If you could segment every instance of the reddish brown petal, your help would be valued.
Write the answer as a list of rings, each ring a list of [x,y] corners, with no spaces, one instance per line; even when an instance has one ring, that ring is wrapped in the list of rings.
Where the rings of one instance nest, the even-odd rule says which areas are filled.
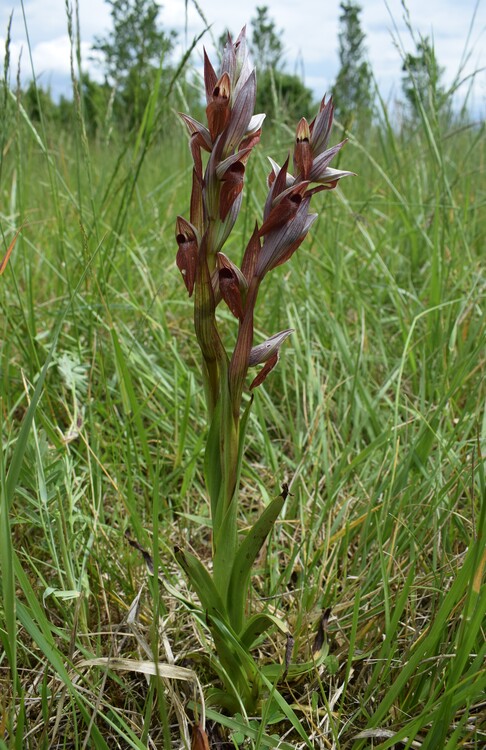
[[[245,294],[248,288],[248,284],[246,278],[241,269],[236,266],[223,252],[218,252],[217,255],[218,266],[220,270],[221,269],[225,268],[230,270],[237,279],[240,288]]]
[[[238,410],[244,383],[248,368],[248,360],[252,346],[253,340],[254,316],[254,309],[259,290],[260,280],[254,276],[250,283],[246,297],[245,314],[242,322],[239,328],[237,340],[230,363],[229,374],[229,379],[231,392],[234,404],[238,404]]]
[[[308,234],[306,233],[302,235],[288,247],[282,255],[277,259],[272,268],[276,268],[278,266],[283,264],[288,261],[300,246]]]
[[[242,141],[240,145],[241,149],[252,148],[259,143],[261,135],[262,130],[260,129],[247,138]]]
[[[302,180],[307,180],[312,166],[312,154],[310,144],[310,130],[306,119],[302,118],[299,123],[297,128],[296,139],[293,156],[294,170],[296,177],[299,176]]]
[[[179,246],[176,258],[176,263],[183,277],[185,285],[190,296],[192,295],[195,281],[198,255],[198,244],[195,232],[193,226],[182,217],[178,216],[176,223],[176,240]]]
[[[240,288],[236,275],[228,268],[222,268],[219,272],[219,287],[222,297],[233,314],[241,322],[243,318],[243,306]]]
[[[193,175],[190,208],[190,217],[192,225],[194,226],[201,235],[203,234],[204,220],[203,197],[202,190],[202,181],[198,176],[195,169],[193,171]]]
[[[230,209],[237,197],[243,189],[245,169],[244,165],[240,162],[235,162],[226,172],[222,180],[222,184],[220,194],[220,207],[219,211],[221,220],[224,221]]]
[[[271,211],[268,217],[259,230],[259,237],[262,237],[269,232],[282,226],[292,219],[295,215],[302,200],[302,196],[298,194],[294,196],[288,196],[278,203]]]
[[[193,240],[197,241],[197,234],[194,225],[183,217],[179,215],[176,220],[176,236],[181,235],[184,241],[189,241]]]
[[[259,237],[259,232],[258,225],[256,222],[254,231],[245,250],[241,266],[241,270],[249,283],[254,274],[257,258],[260,251],[261,245]]]
[[[208,57],[205,48],[204,51],[204,77],[206,93],[206,100],[208,105],[212,99],[213,93],[216,86],[217,80],[217,76],[215,71]]]
[[[179,249],[176,256],[176,264],[180,271],[190,298],[193,294],[196,273],[197,259],[197,254],[198,252],[196,243],[189,243],[179,242]]]
[[[191,737],[191,750],[210,750],[208,738],[206,732],[204,731],[199,723],[195,723],[192,728]]]
[[[231,85],[229,75],[225,72],[217,82],[214,88],[211,100],[206,108],[206,112],[211,139],[213,144],[218,135],[224,131],[230,119],[231,111],[230,104]]]
[[[294,217],[302,201],[303,196],[307,188],[308,182],[297,184],[289,190],[288,194],[283,197],[279,201],[270,211],[259,232],[260,238],[273,230],[283,226]]]
[[[290,156],[289,155],[281,168],[271,159],[273,170],[268,179],[268,183],[269,191],[265,203],[263,215],[264,221],[267,219],[280,194],[285,191],[288,186],[287,182],[290,175],[287,174],[287,170]]]
[[[201,153],[201,149],[197,134],[193,134],[190,139],[190,146],[191,152],[193,159],[195,171],[197,176],[199,180],[202,180],[203,176],[202,162]]]
[[[317,218],[317,214],[309,214],[308,211],[310,201],[310,197],[305,197],[302,201],[293,219],[270,233],[266,236],[260,252],[257,259],[254,275],[261,279],[271,270],[289,258],[305,236],[313,222]]]
[[[276,365],[279,359],[279,352],[277,351],[272,357],[267,360],[264,366],[252,382],[250,386],[250,391],[262,384],[268,375],[271,371]]]
[[[216,166],[215,170],[217,175],[219,179],[223,179],[225,174],[229,168],[233,166],[236,162],[240,162],[245,165],[248,159],[251,152],[251,148],[245,148],[228,157],[222,161],[219,161],[219,164],[215,159]],[[216,148],[214,153],[216,154],[220,150]]]
[[[270,157],[268,157],[272,167],[272,171],[270,173],[267,178],[267,184],[270,189],[278,176],[281,170],[280,166]],[[280,192],[285,192],[285,190],[295,185],[296,180],[288,171],[285,175],[285,186],[280,188]]]
[[[295,176],[304,180],[308,179],[312,166],[312,154],[309,141],[302,141],[295,144],[293,159]]]

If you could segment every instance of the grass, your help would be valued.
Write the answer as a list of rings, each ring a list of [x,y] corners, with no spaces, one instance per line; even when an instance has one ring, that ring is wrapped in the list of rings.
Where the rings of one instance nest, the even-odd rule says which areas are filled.
[[[332,659],[310,676],[271,683],[259,717],[229,716],[204,702],[205,687],[217,681],[208,631],[174,559],[174,545],[189,545],[203,560],[209,552],[208,508],[202,478],[205,415],[188,302],[175,265],[174,220],[189,204],[190,158],[182,128],[171,115],[167,136],[156,136],[150,121],[129,141],[87,141],[79,118],[68,135],[33,122],[10,97],[4,120],[0,192],[3,257],[18,228],[22,228],[1,282],[0,414],[3,448],[1,463],[0,741],[0,748],[132,748],[188,746],[190,722],[205,713],[215,746],[220,732],[229,747],[412,748],[480,748],[486,737],[485,611],[485,438],[484,126],[443,125],[425,112],[412,129],[392,129],[383,108],[378,124],[362,138],[353,134],[342,161],[359,176],[322,200],[322,215],[291,263],[273,273],[256,313],[260,335],[294,327],[278,367],[256,395],[243,480],[242,532],[284,481],[293,481],[291,494],[255,577],[253,609],[268,609],[285,620],[294,639],[292,663],[307,661],[319,626]],[[238,259],[261,207],[269,152],[282,161],[290,138],[283,126],[267,136],[248,173],[246,202],[227,253]],[[286,639],[277,631],[258,646],[258,663],[284,662]],[[150,575],[149,554],[159,575]]]

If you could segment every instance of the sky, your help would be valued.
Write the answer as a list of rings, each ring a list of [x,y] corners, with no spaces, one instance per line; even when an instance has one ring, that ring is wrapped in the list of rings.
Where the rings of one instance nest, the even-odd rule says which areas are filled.
[[[202,44],[214,55],[212,39],[216,38],[227,28],[236,33],[256,15],[256,5],[267,5],[278,30],[282,32],[285,66],[289,72],[298,73],[318,99],[331,88],[339,68],[338,54],[339,0],[255,0],[254,4],[225,0],[161,0],[160,22],[163,28],[174,29],[179,33],[178,53],[207,26],[196,8],[201,9],[211,29],[204,37],[194,57],[195,66],[200,64]],[[433,40],[439,64],[445,68],[443,82],[449,86],[457,77],[464,78],[478,71],[474,78],[469,99],[471,110],[483,117],[486,113],[486,72],[479,69],[486,64],[486,0],[407,0],[406,7],[414,34],[428,36]],[[32,78],[28,39],[30,43],[33,67],[38,80],[57,99],[61,93],[70,96],[70,43],[67,31],[66,0],[23,0],[23,10],[21,0],[0,0],[0,61],[3,57],[9,16],[13,12],[11,39],[11,80],[15,81],[20,56],[21,81]],[[362,28],[365,34],[368,58],[382,95],[390,104],[401,95],[401,52],[414,52],[414,41],[405,21],[405,8],[403,0],[360,0]],[[78,0],[83,66],[95,78],[102,80],[102,69],[89,59],[93,37],[106,35],[110,28],[110,6],[103,0]],[[467,84],[459,89],[458,102],[466,95]]]

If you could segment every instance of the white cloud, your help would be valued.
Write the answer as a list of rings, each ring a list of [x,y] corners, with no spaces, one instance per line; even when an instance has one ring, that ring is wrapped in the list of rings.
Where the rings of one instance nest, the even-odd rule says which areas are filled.
[[[71,47],[69,38],[66,33],[65,35],[55,38],[49,41],[41,42],[34,47],[32,56],[34,68],[37,75],[43,75],[47,70],[66,75],[70,75],[70,53]]]

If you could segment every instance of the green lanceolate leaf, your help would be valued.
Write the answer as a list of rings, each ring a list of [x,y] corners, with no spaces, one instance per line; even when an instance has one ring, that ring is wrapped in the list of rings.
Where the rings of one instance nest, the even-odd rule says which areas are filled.
[[[246,737],[255,740],[259,739],[260,746],[264,748],[278,748],[278,750],[295,750],[295,746],[282,740],[280,737],[271,735],[260,735],[258,726],[255,726],[242,718],[237,716],[227,716],[206,706],[206,718],[229,729],[233,733],[239,733]],[[189,701],[189,708],[194,708],[196,705]]]
[[[326,642],[314,659],[304,662],[296,664],[291,664],[285,668],[284,665],[276,663],[264,665],[261,669],[261,673],[268,679],[272,681],[279,679],[284,673],[289,680],[294,680],[315,671],[319,667],[325,663],[329,652],[329,646]]]
[[[285,487],[280,495],[275,498],[264,511],[242,541],[237,551],[231,573],[228,591],[228,611],[232,625],[236,632],[240,633],[243,625],[245,605],[247,600],[247,591],[251,569],[265,541],[281,511],[289,490]]]
[[[208,571],[196,556],[178,548],[175,553],[177,561],[188,577],[197,595],[204,610],[212,615],[216,613],[225,618],[226,610],[222,599]]]
[[[288,626],[283,620],[269,613],[260,613],[251,617],[246,624],[240,636],[241,643],[249,650],[252,648],[256,640],[265,632],[274,626],[278,628],[284,635],[288,635]]]
[[[237,421],[234,417],[227,378],[221,377],[221,434],[220,448],[222,479],[218,504],[213,521],[213,577],[217,588],[226,604],[229,581],[238,545],[237,526],[237,511],[238,497],[237,486],[239,443],[239,429]]]
[[[245,408],[240,422],[239,433],[238,460],[236,482],[236,487],[239,487],[242,463],[245,449],[245,441],[249,418],[254,398],[253,393]]]
[[[238,500],[236,492],[218,527],[217,534],[215,531],[213,536],[214,542],[213,569],[213,573],[216,586],[224,601],[227,602],[231,574],[238,546],[237,531],[237,520]]]
[[[226,671],[231,683],[227,687],[235,689],[247,711],[252,711],[256,706],[261,688],[260,672],[252,656],[242,644],[240,639],[226,619],[216,616],[209,616],[208,620],[220,660]]]
[[[222,478],[220,452],[220,425],[221,405],[219,401],[213,415],[207,439],[204,460],[204,474],[206,487],[210,498],[211,516],[213,523],[213,529],[216,529],[215,523],[217,519],[217,508],[221,490]]]

